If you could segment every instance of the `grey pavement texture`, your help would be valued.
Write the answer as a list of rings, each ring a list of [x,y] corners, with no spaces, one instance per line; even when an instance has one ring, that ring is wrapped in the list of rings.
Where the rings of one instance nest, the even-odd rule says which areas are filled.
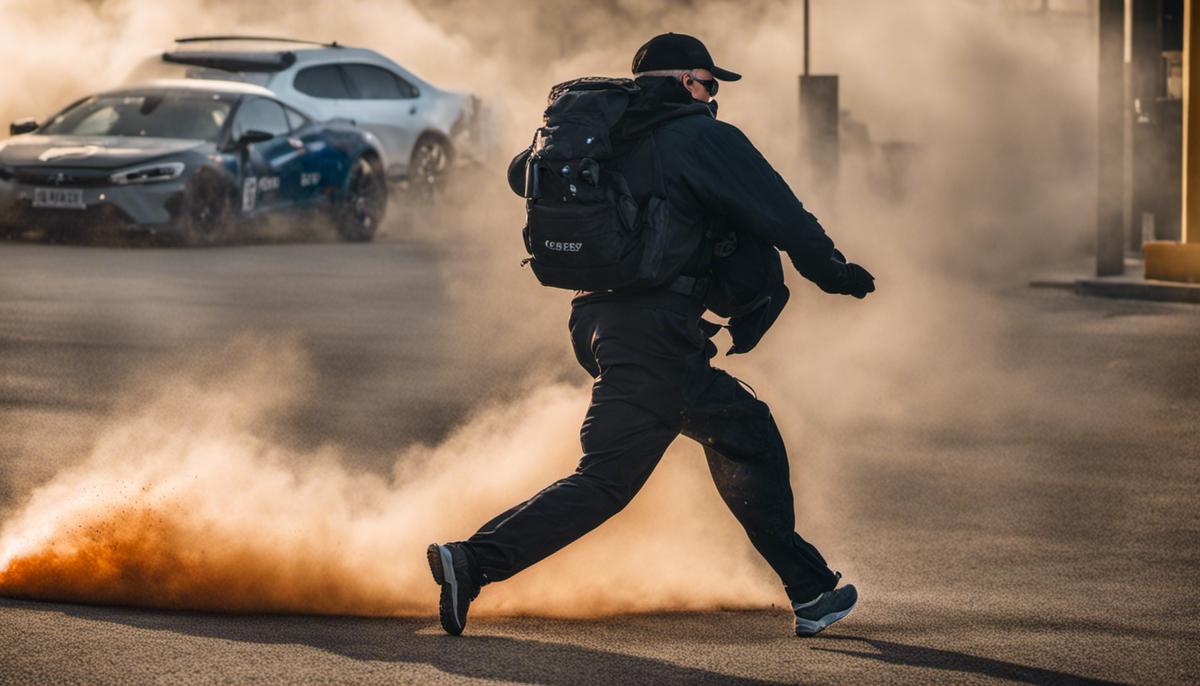
[[[240,616],[73,605],[0,598],[0,683],[442,683],[474,681],[541,683],[1194,683],[1200,679],[1200,469],[1200,308],[1187,305],[1083,298],[1067,292],[1014,287],[993,294],[1007,324],[1004,365],[1034,383],[1029,408],[1010,411],[985,427],[932,419],[906,427],[886,426],[844,442],[845,465],[837,471],[837,530],[849,542],[862,601],[850,618],[815,639],[793,638],[784,610],[642,615],[600,619],[478,618],[461,639],[442,636],[432,611],[427,618]],[[192,251],[0,244],[0,512],[54,472],[56,464],[31,458],[86,446],[114,396],[138,370],[245,330],[306,332],[316,361],[319,404],[295,409],[290,441],[336,440],[369,469],[372,453],[399,440],[434,440],[481,397],[495,397],[525,370],[510,357],[494,368],[459,343],[464,336],[438,314],[456,301],[440,272],[443,256],[421,243],[385,242],[373,245],[267,245]],[[394,365],[414,370],[400,389],[380,372]],[[1047,411],[1039,396],[1073,411]],[[993,389],[980,387],[977,402],[986,403]],[[471,381],[470,392],[448,392]]]

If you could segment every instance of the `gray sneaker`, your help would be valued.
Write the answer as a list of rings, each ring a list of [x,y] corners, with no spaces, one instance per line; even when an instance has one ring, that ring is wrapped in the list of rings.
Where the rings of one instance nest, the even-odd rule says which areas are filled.
[[[824,593],[805,603],[792,603],[795,616],[795,632],[797,636],[813,636],[849,614],[854,608],[857,602],[857,591],[851,583]]]
[[[472,579],[468,560],[465,552],[456,544],[441,545],[434,543],[427,547],[427,557],[434,580],[441,586],[439,609],[441,625],[446,632],[452,635],[460,635],[465,627],[469,605],[479,593],[479,588]]]

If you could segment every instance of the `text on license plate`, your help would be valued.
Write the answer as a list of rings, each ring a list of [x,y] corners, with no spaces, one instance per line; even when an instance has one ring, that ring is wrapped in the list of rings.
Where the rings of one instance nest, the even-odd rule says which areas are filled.
[[[84,202],[82,189],[50,188],[34,188],[33,207],[52,208],[83,209],[87,206]]]

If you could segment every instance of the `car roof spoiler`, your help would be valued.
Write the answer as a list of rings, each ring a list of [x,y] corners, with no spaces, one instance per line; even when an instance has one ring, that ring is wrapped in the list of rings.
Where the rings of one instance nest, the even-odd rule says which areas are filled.
[[[270,52],[250,52],[192,50],[188,51],[172,51],[162,53],[162,61],[170,63],[201,67],[233,72],[277,72],[288,68],[296,62],[296,55],[290,51]]]
[[[196,36],[176,38],[174,42],[180,44],[203,42],[242,41],[254,41],[288,43],[315,45],[333,48],[343,47],[337,41],[325,42],[279,37],[240,35],[212,35],[208,36]]]

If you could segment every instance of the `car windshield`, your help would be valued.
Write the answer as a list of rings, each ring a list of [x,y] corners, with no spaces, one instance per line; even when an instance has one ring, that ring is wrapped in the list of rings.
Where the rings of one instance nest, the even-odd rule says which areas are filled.
[[[58,135],[151,137],[216,141],[232,107],[234,96],[208,92],[174,91],[156,91],[95,96],[78,103],[55,117],[43,127],[40,133]]]

